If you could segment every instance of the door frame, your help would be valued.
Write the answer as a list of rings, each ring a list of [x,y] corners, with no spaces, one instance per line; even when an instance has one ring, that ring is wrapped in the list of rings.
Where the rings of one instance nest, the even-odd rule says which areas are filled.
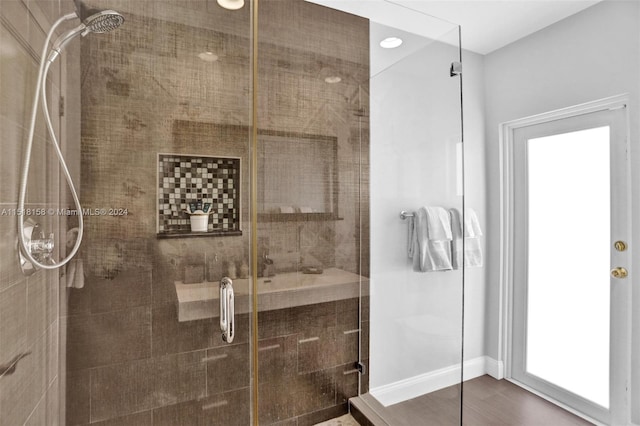
[[[513,308],[515,228],[514,215],[515,202],[514,191],[514,132],[519,128],[601,111],[625,108],[626,122],[624,132],[626,136],[626,171],[628,184],[626,190],[628,202],[626,216],[629,229],[631,230],[631,212],[630,143],[629,96],[627,93],[507,122],[499,124],[500,170],[500,275],[498,334],[498,378],[512,380],[512,356]],[[622,384],[610,390],[612,396],[610,407],[612,425],[630,424],[630,403],[629,399],[631,372],[631,291],[633,280],[633,273],[629,265],[630,273],[619,297],[626,301],[621,310],[614,313],[617,329],[612,330],[611,341],[615,347],[610,362],[621,367],[611,372],[614,382]],[[568,410],[597,424],[598,422],[545,395],[537,394]],[[629,259],[633,259],[631,243],[628,250]]]

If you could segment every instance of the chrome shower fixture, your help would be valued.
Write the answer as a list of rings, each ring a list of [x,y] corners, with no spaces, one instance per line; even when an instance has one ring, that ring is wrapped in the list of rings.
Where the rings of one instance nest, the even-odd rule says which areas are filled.
[[[85,36],[90,33],[103,33],[111,31],[119,27],[124,21],[124,16],[112,10],[87,10],[82,2],[75,0],[77,12],[68,14],[61,17],[53,24],[46,37],[41,56],[39,71],[37,79],[30,124],[25,150],[18,202],[18,210],[24,213],[29,170],[34,137],[38,104],[40,100],[47,128],[62,171],[66,179],[78,213],[78,236],[70,253],[61,262],[55,262],[52,257],[54,246],[54,235],[50,233],[48,237],[33,235],[35,229],[39,229],[37,223],[21,214],[18,215],[18,248],[22,272],[26,275],[30,275],[39,269],[57,269],[68,263],[76,255],[82,240],[84,225],[81,205],[73,182],[59,145],[53,126],[46,99],[46,78],[51,65],[69,42],[79,35]],[[49,45],[53,34],[60,23],[80,18],[81,22],[77,27],[67,31],[57,38],[50,49]]]
[[[32,218],[28,218],[25,222],[23,231],[27,249],[31,255],[40,263],[49,265],[56,264],[52,257],[55,245],[53,233],[49,234],[48,239],[44,234],[40,227],[39,223],[35,222]],[[23,254],[23,250],[18,250],[21,269],[24,275],[29,276],[36,272],[37,268]]]
[[[124,21],[124,17],[119,13],[112,10],[96,11],[94,10],[92,14],[85,18],[81,18],[82,20],[81,24],[74,28],[64,33],[54,41],[51,52],[47,60],[53,62],[65,46],[78,35],[85,36],[90,33],[106,33],[118,28]],[[79,14],[81,9],[79,6]],[[79,17],[82,15],[75,15]]]
[[[124,21],[124,17],[116,11],[110,10],[103,11],[100,11],[92,15],[84,21],[84,25],[86,25],[87,31],[99,34],[109,32],[118,28]]]

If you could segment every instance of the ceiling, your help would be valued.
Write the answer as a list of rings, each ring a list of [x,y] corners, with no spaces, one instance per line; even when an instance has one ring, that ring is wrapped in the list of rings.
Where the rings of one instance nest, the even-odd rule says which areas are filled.
[[[452,42],[456,32],[456,23],[462,27],[462,48],[482,54],[487,54],[591,6],[603,0],[306,0],[368,18],[372,21],[391,27],[400,28],[408,32],[431,38]]]

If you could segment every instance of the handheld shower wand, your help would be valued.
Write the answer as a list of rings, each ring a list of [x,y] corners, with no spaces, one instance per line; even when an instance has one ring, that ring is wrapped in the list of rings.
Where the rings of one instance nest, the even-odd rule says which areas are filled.
[[[82,208],[70,174],[57,140],[47,105],[46,92],[46,78],[51,65],[69,42],[79,35],[85,36],[89,33],[103,33],[118,28],[124,21],[124,16],[112,10],[100,11],[86,11],[83,5],[76,0],[76,5],[79,13],[73,13],[62,16],[53,24],[46,37],[42,52],[33,105],[30,124],[24,157],[24,162],[21,179],[18,203],[18,236],[19,252],[23,273],[29,275],[35,272],[37,268],[48,269],[56,269],[63,266],[70,261],[77,252],[82,240],[84,224]],[[35,244],[31,239],[33,228],[33,221],[28,220],[28,225],[25,229],[24,209],[33,141],[34,137],[38,103],[42,95],[42,106],[48,131],[62,170],[70,189],[77,210],[78,222],[78,235],[75,243],[69,255],[59,262],[54,262],[49,255],[53,249],[53,242],[51,237],[45,245],[45,256],[41,256],[41,244]],[[48,56],[49,44],[54,32],[61,23],[81,17],[82,22],[79,26],[64,33],[56,39]]]
[[[90,33],[105,33],[113,30],[119,27],[124,21],[124,17],[120,14],[112,10],[105,10],[103,11],[96,11],[86,18],[83,19],[80,25],[64,33],[54,41],[51,51],[47,60],[53,62],[69,42],[79,35],[85,36]]]

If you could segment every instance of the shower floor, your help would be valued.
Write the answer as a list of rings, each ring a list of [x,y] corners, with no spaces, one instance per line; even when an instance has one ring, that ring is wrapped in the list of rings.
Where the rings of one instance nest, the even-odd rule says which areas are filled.
[[[486,375],[464,382],[463,425],[470,426],[509,425],[532,426],[548,425],[561,426],[584,426],[592,424],[506,380],[498,380]],[[395,426],[434,425],[459,425],[459,386],[453,386],[403,402],[385,407],[368,394],[352,399],[352,404],[365,415],[370,416],[373,424],[387,424]]]
[[[316,424],[315,426],[361,426],[349,413],[340,417],[335,418],[321,423]]]

